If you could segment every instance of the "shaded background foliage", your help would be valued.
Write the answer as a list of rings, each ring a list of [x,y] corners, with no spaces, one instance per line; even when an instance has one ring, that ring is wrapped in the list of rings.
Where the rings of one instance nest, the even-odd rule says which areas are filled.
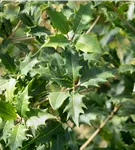
[[[14,1],[10,2],[2,1],[0,5],[0,97],[0,149],[9,149],[13,150],[20,149],[30,149],[41,150],[45,149],[56,150],[68,150],[73,149],[78,150],[83,144],[104,121],[109,115],[115,107],[120,106],[117,112],[110,117],[105,125],[87,147],[84,148],[87,150],[98,150],[102,149],[111,150],[134,150],[135,130],[135,103],[134,94],[135,90],[134,86],[135,62],[135,53],[134,49],[135,45],[135,25],[134,2],[96,1],[87,2],[65,1],[50,1],[46,2],[32,1]]]

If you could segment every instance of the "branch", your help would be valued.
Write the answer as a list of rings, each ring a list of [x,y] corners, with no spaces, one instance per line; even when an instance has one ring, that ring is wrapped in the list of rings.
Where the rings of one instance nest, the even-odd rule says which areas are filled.
[[[100,18],[100,17],[99,15],[96,19],[87,31],[86,34],[90,33],[91,31],[94,27]]]
[[[20,20],[16,26],[13,30],[13,31],[10,36],[10,39],[12,39],[19,26],[21,25],[22,21]]]
[[[113,111],[111,113],[104,121],[105,122],[102,122],[100,126],[98,128],[89,138],[80,148],[80,150],[84,150],[85,147],[86,149],[86,147],[94,138],[100,131],[104,126],[114,115],[118,110],[120,106],[120,104],[118,104],[118,105],[114,107]]]

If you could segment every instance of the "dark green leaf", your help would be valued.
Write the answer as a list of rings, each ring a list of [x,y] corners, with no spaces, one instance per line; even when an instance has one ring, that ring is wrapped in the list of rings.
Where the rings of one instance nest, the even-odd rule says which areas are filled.
[[[10,56],[8,53],[5,53],[5,54],[1,52],[0,53],[0,57],[6,69],[10,71],[11,73],[15,73],[16,69],[16,66],[13,58],[11,57]]]
[[[30,27],[33,26],[33,23],[30,16],[28,14],[24,13],[20,13],[18,16],[19,18],[23,23],[24,24]]]
[[[63,12],[57,12],[56,10],[48,9],[47,12],[50,17],[52,23],[54,27],[60,31],[64,34],[67,34],[69,30],[69,24],[66,18],[62,13]]]

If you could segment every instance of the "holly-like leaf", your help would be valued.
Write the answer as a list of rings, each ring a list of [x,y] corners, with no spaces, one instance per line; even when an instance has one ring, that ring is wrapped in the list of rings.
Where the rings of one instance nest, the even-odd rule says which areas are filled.
[[[28,127],[31,127],[32,132],[35,137],[36,128],[37,130],[38,126],[43,125],[45,125],[45,121],[49,119],[53,119],[56,117],[52,115],[47,112],[47,109],[45,110],[41,113],[40,111],[38,114],[38,116],[33,116],[28,119],[26,123]]]
[[[15,109],[12,105],[11,103],[7,102],[5,102],[1,100],[0,103],[0,117],[4,120],[12,120],[16,118],[16,114]]]
[[[106,79],[116,77],[113,75],[113,71],[111,71],[103,67],[102,68],[98,67],[94,67],[89,70],[86,70],[86,71],[83,76],[82,75],[80,82],[82,87],[83,86],[87,87],[90,86],[95,86],[99,87],[100,82],[101,83],[108,82],[108,80]]]
[[[77,41],[75,46],[76,46],[77,49],[82,51],[86,53],[88,52],[97,53],[101,53],[101,50],[100,45],[97,39],[96,34],[92,33],[88,33],[90,34],[84,34],[80,35],[80,36]]]
[[[9,82],[6,83],[6,89],[5,87],[6,91],[5,93],[6,101],[12,102],[14,97],[14,92],[16,88],[15,86],[17,81],[15,79],[11,78],[9,81]]]
[[[69,30],[69,24],[66,18],[62,13],[63,12],[58,12],[55,10],[49,9],[48,8],[47,13],[50,17],[52,23],[54,27],[60,31],[62,32],[60,33],[67,34]]]
[[[118,70],[119,73],[128,73],[133,74],[131,73],[135,72],[135,65],[133,64],[124,64],[120,66]]]
[[[27,75],[28,72],[39,62],[36,57],[31,57],[31,53],[27,56],[26,57],[24,60],[24,61],[21,62],[20,65],[21,74]]]
[[[74,51],[70,49],[70,50],[64,52],[66,64],[65,63],[66,74],[70,77],[72,81],[72,83],[73,87],[76,83],[77,85],[78,80],[80,76],[79,72],[82,67],[79,63],[80,59],[77,53],[75,52],[77,51]]]
[[[2,62],[7,70],[8,70],[12,73],[15,73],[16,69],[16,66],[14,62],[14,59],[10,57],[8,53],[5,53],[5,54],[1,52],[0,53],[0,58],[2,61]]]
[[[49,101],[53,109],[58,109],[69,96],[69,92],[65,92],[60,91],[56,92],[51,92],[48,97],[49,97]]]
[[[62,47],[64,50],[65,46],[66,46],[70,43],[69,42],[65,36],[61,34],[55,34],[57,35],[50,36],[48,40],[45,44],[42,45],[42,47],[54,47],[55,49],[59,47]]]
[[[20,13],[18,16],[23,23],[24,24],[31,27],[32,25],[33,27],[33,23],[30,16],[28,14],[24,13]]]
[[[0,78],[0,94],[2,94],[2,92],[6,89],[8,80],[3,78]]]
[[[28,85],[23,92],[19,92],[17,96],[17,100],[16,107],[18,113],[21,117],[25,117],[26,116],[26,112],[29,111],[28,104],[29,106],[29,101],[28,101],[30,97],[28,95]]]
[[[11,150],[16,150],[20,147],[22,147],[22,145],[23,141],[27,139],[26,137],[26,133],[25,133],[27,129],[26,128],[24,125],[20,124],[19,124],[15,126],[14,126],[12,130],[8,139],[8,146],[9,146]]]
[[[45,35],[49,33],[49,30],[47,28],[40,26],[35,26],[31,28],[30,29],[29,33],[35,36],[40,36],[38,37]]]
[[[77,33],[83,30],[88,28],[90,24],[90,20],[92,20],[92,17],[93,11],[90,5],[90,3],[89,3],[85,5],[80,5],[80,8],[77,12],[74,19],[73,20],[73,28],[72,28],[75,34],[76,33]]]
[[[3,139],[5,143],[7,142],[8,138],[9,137],[12,130],[14,126],[14,121],[12,120],[10,121],[6,121],[5,125],[3,127],[3,133],[1,139]]]
[[[84,113],[83,108],[82,110],[83,106],[85,109],[86,107],[83,103],[82,98],[85,96],[78,94],[80,93],[76,93],[72,92],[70,97],[69,100],[69,104],[65,107],[64,112],[68,111],[66,112],[68,112],[67,120],[70,116],[78,127],[79,124],[79,115]]]
[[[7,19],[3,18],[3,23],[4,21],[5,28],[8,34],[11,34],[12,32],[12,25],[10,21],[10,19]]]

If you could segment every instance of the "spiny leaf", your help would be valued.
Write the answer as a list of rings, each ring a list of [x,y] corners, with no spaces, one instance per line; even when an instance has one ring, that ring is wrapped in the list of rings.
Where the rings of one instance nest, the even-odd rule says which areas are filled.
[[[28,104],[29,106],[29,101],[28,101],[30,97],[28,95],[28,85],[23,92],[19,92],[17,95],[17,99],[16,108],[18,113],[21,117],[25,117],[26,116],[26,112],[29,111]]]
[[[8,80],[3,78],[0,78],[0,93],[1,95],[3,91],[7,88],[7,84]]]
[[[0,58],[2,61],[2,62],[7,70],[8,70],[12,73],[15,73],[16,69],[16,66],[14,62],[14,59],[10,57],[8,53],[5,53],[5,54],[1,52],[0,53]]]
[[[102,83],[107,82],[108,77],[109,78],[112,78],[116,76],[113,75],[113,71],[111,71],[106,68],[102,67],[103,68],[98,67],[94,67],[90,69],[85,71],[84,75],[82,75],[80,82],[82,87],[83,86],[87,86],[85,87],[91,86],[95,86],[99,87],[99,84]]]
[[[58,109],[69,96],[69,92],[65,92],[60,91],[56,92],[51,92],[48,97],[49,97],[49,101],[53,109]]]
[[[9,146],[11,150],[16,150],[20,147],[22,147],[22,145],[23,141],[27,139],[26,137],[26,133],[25,133],[27,129],[26,128],[24,125],[20,124],[19,124],[15,126],[14,126],[8,139],[8,146]]]
[[[21,62],[20,65],[21,74],[27,75],[28,72],[39,62],[36,57],[31,57],[31,53],[27,56],[26,57],[24,60],[24,61]]]
[[[47,42],[41,46],[44,47],[54,47],[55,49],[59,47],[65,48],[65,45],[66,47],[69,43],[69,42],[65,36],[61,34],[55,34],[57,35],[50,36]]]
[[[31,27],[32,25],[33,27],[33,23],[29,15],[25,13],[20,13],[18,16],[21,20],[23,23],[24,24]]]
[[[77,41],[75,46],[76,46],[77,49],[82,51],[86,53],[88,52],[97,53],[101,53],[101,50],[100,45],[97,39],[96,34],[92,33],[88,33],[90,34],[84,34],[80,35],[80,36]]]
[[[82,112],[83,115],[84,112],[82,108],[84,107],[85,108],[87,107],[83,104],[82,99],[84,96],[79,94],[80,93],[76,93],[72,92],[70,98],[69,99],[69,103],[64,110],[64,112],[67,111],[68,113],[67,120],[70,116],[78,127],[79,123],[79,116]]]
[[[45,121],[49,119],[54,119],[55,117],[47,112],[47,109],[45,110],[41,113],[41,112],[37,115],[39,116],[33,116],[28,119],[26,123],[28,127],[31,127],[32,132],[35,137],[36,128],[37,129],[39,125],[45,125]]]
[[[16,114],[15,109],[12,105],[11,103],[7,102],[7,103],[1,100],[0,103],[0,117],[4,120],[12,120],[16,118]]]
[[[47,12],[50,17],[52,23],[55,28],[56,28],[64,34],[67,34],[69,30],[69,24],[66,18],[62,13],[63,12],[57,12],[56,10],[48,9]]]
[[[8,34],[11,34],[12,32],[12,25],[10,21],[10,19],[7,19],[3,18],[3,23],[4,21],[5,28]]]
[[[3,128],[3,133],[1,139],[3,139],[5,143],[7,142],[8,138],[9,137],[13,127],[14,127],[14,121],[13,120],[11,121],[6,121],[6,122]]]
[[[77,12],[74,19],[73,20],[73,30],[75,34],[85,29],[87,29],[89,24],[90,24],[90,20],[92,20],[92,17],[93,11],[90,6],[90,3],[89,3],[85,5],[80,5],[80,8]]]
[[[15,86],[17,81],[15,79],[11,78],[9,81],[9,82],[6,83],[6,92],[5,93],[6,101],[12,102],[14,97],[14,92],[16,88]]]
[[[78,80],[80,76],[79,72],[82,67],[79,63],[80,59],[77,53],[74,51],[70,49],[71,50],[68,50],[64,52],[65,58],[65,64],[66,62],[65,66],[66,70],[66,74],[70,77],[72,81],[72,85],[74,86],[77,82],[77,80]]]
[[[131,73],[135,72],[135,65],[133,64],[124,64],[120,66],[118,70],[119,73],[128,73],[133,74]]]

